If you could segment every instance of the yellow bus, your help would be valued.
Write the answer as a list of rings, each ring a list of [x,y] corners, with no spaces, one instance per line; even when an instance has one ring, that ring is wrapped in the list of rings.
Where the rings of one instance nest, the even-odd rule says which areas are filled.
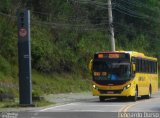
[[[106,98],[111,97],[117,97],[121,98],[122,97],[126,97],[130,99],[132,101],[136,101],[138,97],[143,97],[147,99],[151,98],[151,95],[157,93],[158,91],[158,69],[157,58],[149,57],[143,54],[144,53],[140,53],[133,51],[117,51],[113,52],[99,52],[95,54],[94,55],[94,59],[90,61],[89,66],[89,70],[91,71],[93,80],[92,81],[93,89],[92,87],[93,96],[99,96],[99,100],[104,102]]]

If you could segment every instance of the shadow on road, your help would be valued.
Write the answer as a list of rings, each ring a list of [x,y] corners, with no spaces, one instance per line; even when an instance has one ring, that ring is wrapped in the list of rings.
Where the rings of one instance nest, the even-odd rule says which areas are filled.
[[[116,102],[121,103],[121,102],[126,103],[133,102],[135,101],[131,101],[130,98],[124,97],[120,97],[118,98],[106,98],[104,102],[104,103],[107,102],[105,103],[109,102],[108,103],[114,102],[113,103],[115,102],[116,104]],[[137,101],[141,101],[146,100],[148,99],[142,98],[144,97],[139,97]],[[100,101],[96,99],[97,100],[92,102],[100,102]],[[150,99],[152,99],[157,97],[153,97]]]

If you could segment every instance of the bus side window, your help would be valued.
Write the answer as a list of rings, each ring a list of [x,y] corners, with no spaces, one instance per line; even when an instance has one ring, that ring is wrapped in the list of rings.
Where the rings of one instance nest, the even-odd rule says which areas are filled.
[[[136,58],[134,57],[132,57],[132,62],[135,63],[136,63]]]
[[[142,72],[144,72],[144,60],[142,60]]]
[[[146,64],[146,68],[148,74],[149,72],[149,61],[147,59]]]
[[[142,59],[139,60],[140,64],[139,62],[140,69],[140,72],[143,72],[143,66]]]
[[[139,72],[139,63],[137,58],[136,61],[136,72]]]
[[[144,67],[145,70],[145,73],[147,73],[147,60],[144,60],[145,69]]]
[[[155,62],[153,62],[153,73],[155,73]]]
[[[147,72],[146,71],[146,64],[144,59],[143,61],[143,73]]]
[[[153,72],[151,70],[151,61],[149,61],[149,73]]]
[[[154,68],[152,60],[151,63],[151,73],[153,73],[154,69],[153,71]]]
[[[157,72],[157,61],[156,63],[156,74]]]
[[[152,62],[153,66],[153,73],[155,73],[155,62]]]
[[[139,67],[139,72],[141,72],[141,63],[140,59],[138,59]]]
[[[141,61],[142,60],[138,59],[138,64],[139,72],[141,72]]]
[[[154,73],[156,73],[156,62],[154,62]]]

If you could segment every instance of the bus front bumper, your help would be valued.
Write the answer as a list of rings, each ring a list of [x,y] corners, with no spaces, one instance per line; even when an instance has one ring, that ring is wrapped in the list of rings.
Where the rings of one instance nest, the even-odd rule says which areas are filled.
[[[111,89],[113,90],[107,89],[100,89],[97,87],[98,88],[94,87],[96,88],[93,87],[93,96],[104,96],[108,97],[106,96],[111,97],[117,97],[126,96],[127,97],[136,95],[135,94],[135,88],[134,87],[130,87],[126,89],[125,88],[121,89],[123,88],[119,89]]]

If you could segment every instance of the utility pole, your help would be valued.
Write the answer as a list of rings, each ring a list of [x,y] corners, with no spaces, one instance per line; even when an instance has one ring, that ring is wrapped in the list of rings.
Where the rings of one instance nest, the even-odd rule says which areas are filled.
[[[109,21],[109,25],[111,37],[111,47],[112,51],[115,51],[115,45],[114,32],[113,23],[112,10],[112,5],[111,0],[108,0],[108,13]]]

